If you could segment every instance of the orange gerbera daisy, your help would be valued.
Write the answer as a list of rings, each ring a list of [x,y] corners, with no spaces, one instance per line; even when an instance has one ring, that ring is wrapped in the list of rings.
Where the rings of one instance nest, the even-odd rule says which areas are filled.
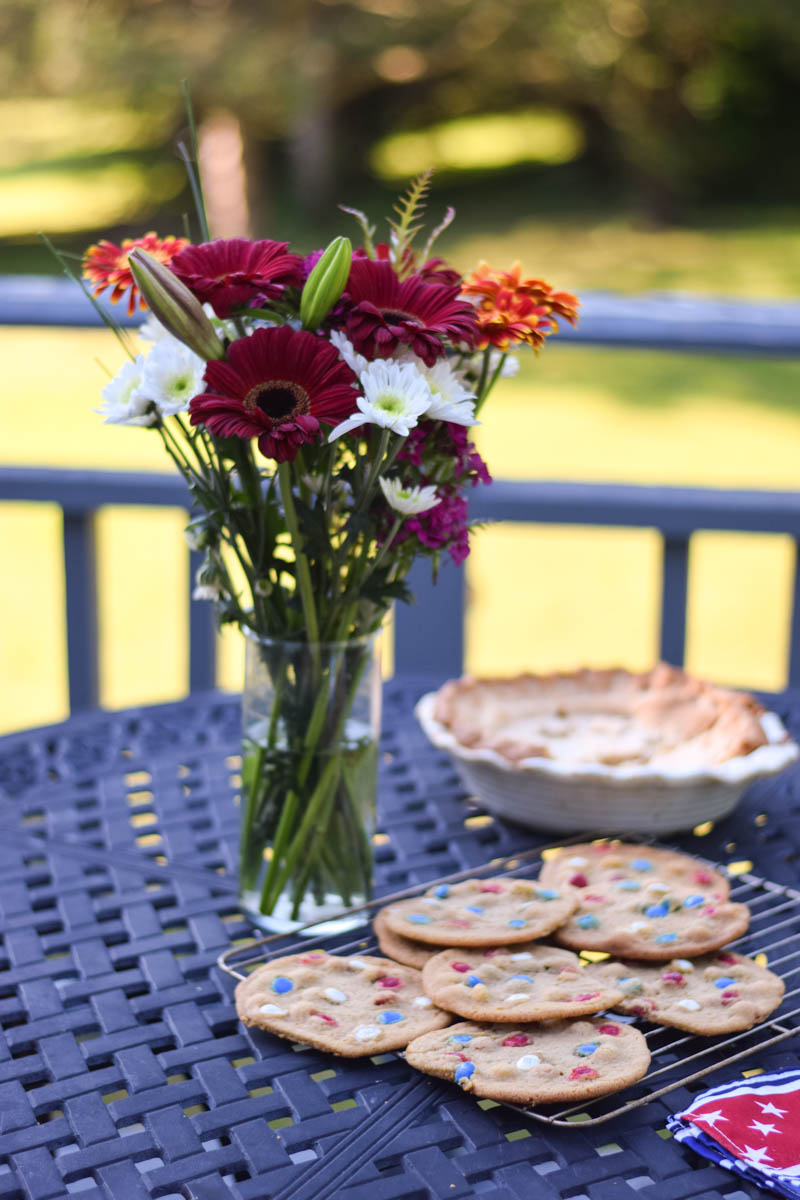
[[[170,236],[161,239],[153,231],[140,238],[123,240],[120,246],[105,239],[89,247],[84,255],[83,276],[93,284],[95,298],[109,288],[113,289],[110,298],[112,303],[118,302],[130,288],[127,313],[132,316],[136,308],[137,297],[142,310],[148,306],[140,295],[128,263],[128,253],[140,247],[161,263],[168,264],[175,255],[189,244],[188,239]]]
[[[476,270],[465,278],[461,291],[463,296],[476,302],[476,315],[480,331],[478,348],[483,348],[490,344],[504,351],[513,343],[527,343],[537,352],[547,336],[557,330],[556,315],[575,325],[579,300],[568,292],[556,292],[542,280],[523,278],[521,265],[518,261],[507,271],[497,271],[482,261]]]

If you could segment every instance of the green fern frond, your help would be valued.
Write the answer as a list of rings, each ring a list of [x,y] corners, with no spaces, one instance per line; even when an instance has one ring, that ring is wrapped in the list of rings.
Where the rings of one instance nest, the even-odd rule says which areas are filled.
[[[409,265],[404,263],[404,256],[422,227],[420,219],[426,203],[433,169],[429,168],[412,181],[406,194],[398,199],[393,208],[399,220],[389,220],[395,267],[401,278],[411,269]]]

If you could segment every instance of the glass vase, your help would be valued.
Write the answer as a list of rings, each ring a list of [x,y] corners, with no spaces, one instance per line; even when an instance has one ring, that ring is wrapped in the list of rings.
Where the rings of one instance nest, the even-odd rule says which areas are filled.
[[[371,899],[381,700],[380,633],[343,642],[311,643],[247,636],[243,701],[243,749],[240,852],[240,901],[243,911],[264,930],[284,933],[313,922],[315,934],[340,932],[361,923],[359,917],[343,918],[338,913]]]

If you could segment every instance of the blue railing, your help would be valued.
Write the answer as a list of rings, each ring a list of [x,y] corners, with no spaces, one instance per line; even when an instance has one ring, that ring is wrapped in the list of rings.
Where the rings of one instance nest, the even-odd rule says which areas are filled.
[[[533,523],[653,528],[663,538],[660,652],[666,660],[682,664],[684,656],[689,543],[693,533],[705,529],[788,534],[800,545],[800,494],[790,493],[501,480],[475,493],[470,514],[481,519]],[[188,508],[186,487],[178,476],[0,467],[0,501],[47,502],[62,509],[70,705],[73,711],[95,706],[98,701],[97,622],[94,520],[97,509],[120,504]],[[800,356],[800,303],[749,304],[675,296],[642,298],[585,295],[581,324],[552,343],[618,346],[788,357]],[[431,584],[429,564],[420,561],[412,572],[411,583],[419,602],[416,607],[397,606],[395,624],[395,660],[404,672],[455,675],[462,669],[464,629],[464,573],[445,566],[435,587]],[[29,277],[0,278],[0,324],[83,327],[99,324],[98,316],[68,281]],[[215,636],[211,605],[188,599],[190,691],[213,686],[215,678]],[[796,565],[790,646],[789,683],[800,686],[800,581]],[[201,556],[189,551],[191,582]]]
[[[712,530],[787,534],[794,539],[796,550],[788,678],[791,686],[800,686],[800,520],[800,493],[550,482],[498,481],[488,488],[478,490],[470,505],[470,515],[484,520],[587,526],[655,528],[662,536],[662,560],[660,656],[675,665],[684,663],[690,538],[695,532]],[[423,620],[415,615],[417,610],[398,605],[395,616],[398,660],[409,674],[433,669],[448,676],[461,673],[464,635],[463,577],[454,570],[443,569],[438,585],[432,588],[426,563],[415,565],[410,581],[417,596]]]
[[[598,293],[581,294],[581,318],[578,328],[563,327],[561,334],[550,343],[549,350],[561,343],[675,350],[792,357],[800,354],[800,303],[794,301],[776,302],[748,302],[697,298],[687,294],[675,293],[635,296]],[[70,280],[46,276],[0,276],[0,325],[91,327],[101,324],[96,312]],[[113,308],[101,301],[109,313],[126,326],[141,323],[142,317],[128,319],[121,304]]]
[[[51,503],[61,507],[63,518],[62,538],[66,602],[66,632],[70,711],[95,707],[99,700],[99,687],[95,518],[98,509],[111,506],[139,506],[189,509],[189,495],[180,475],[0,467],[0,501]],[[190,585],[187,606],[189,633],[189,691],[214,688],[216,677],[216,635],[212,604],[191,599],[191,587],[204,555],[187,549]]]

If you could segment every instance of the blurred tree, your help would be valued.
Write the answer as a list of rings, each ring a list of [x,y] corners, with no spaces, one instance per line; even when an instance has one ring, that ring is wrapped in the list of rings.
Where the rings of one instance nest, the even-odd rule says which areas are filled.
[[[800,200],[800,166],[790,159],[800,59],[800,6],[791,0],[649,0],[357,0],[64,0],[44,6],[36,0],[6,0],[0,12],[0,64],[11,96],[89,97],[95,103],[172,111],[177,134],[181,126],[178,80],[188,78],[199,114],[221,110],[234,114],[242,127],[246,160],[261,203],[287,167],[292,205],[310,216],[339,196],[342,180],[362,168],[370,145],[392,130],[420,128],[453,115],[512,110],[538,103],[561,106],[579,121],[586,136],[582,162],[591,179],[614,178],[636,195],[641,209],[655,219],[675,218],[682,205],[709,200]]]

